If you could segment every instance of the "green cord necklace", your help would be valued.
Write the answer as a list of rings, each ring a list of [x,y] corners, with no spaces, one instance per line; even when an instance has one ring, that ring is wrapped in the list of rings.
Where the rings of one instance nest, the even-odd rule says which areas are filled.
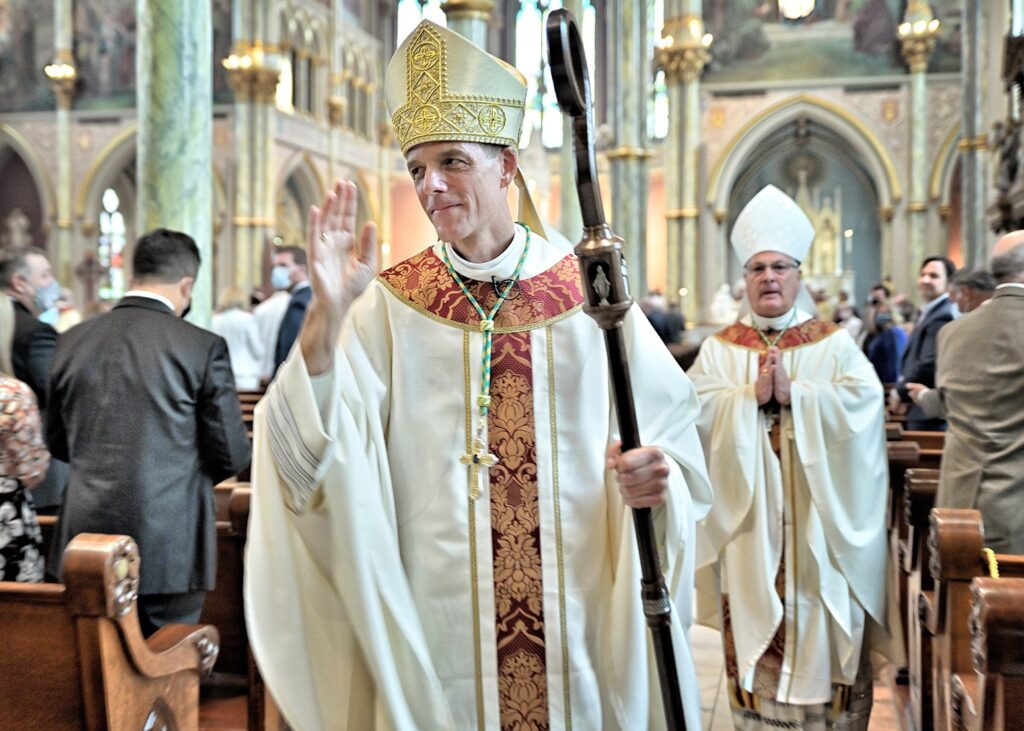
[[[491,402],[489,394],[491,377],[492,342],[495,316],[519,278],[530,247],[531,235],[529,227],[520,223],[526,231],[526,239],[524,247],[511,278],[507,282],[490,312],[486,313],[480,304],[467,287],[450,262],[446,245],[442,242],[441,251],[447,270],[480,317],[479,327],[483,338],[482,350],[481,391],[477,399],[479,415],[475,436],[472,441],[472,449],[460,458],[460,462],[469,468],[469,496],[473,501],[482,495],[479,483],[479,470],[481,466],[490,467],[497,464],[497,458],[488,452],[486,439],[487,419]]]
[[[796,311],[794,311],[789,321],[772,340],[768,338],[757,324],[756,320],[752,317],[750,318],[755,330],[767,347],[769,349],[775,347],[789,328],[794,324],[796,317]]]

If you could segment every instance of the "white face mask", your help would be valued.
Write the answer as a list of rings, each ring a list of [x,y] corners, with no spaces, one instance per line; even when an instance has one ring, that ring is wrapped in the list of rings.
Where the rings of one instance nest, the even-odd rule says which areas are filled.
[[[288,267],[283,265],[274,266],[271,272],[271,285],[276,290],[287,290],[291,285],[289,271]]]

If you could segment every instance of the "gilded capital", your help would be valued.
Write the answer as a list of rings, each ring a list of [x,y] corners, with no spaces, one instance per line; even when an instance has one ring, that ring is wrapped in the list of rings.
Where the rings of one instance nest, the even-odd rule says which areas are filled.
[[[220,61],[227,73],[229,83],[239,100],[250,99],[257,102],[269,103],[274,100],[280,75],[279,56],[274,52],[268,51],[266,47],[258,43],[251,44],[239,42],[229,56]]]
[[[445,0],[440,6],[448,18],[457,19],[466,18],[487,21],[491,16],[495,5],[494,0]]]
[[[697,15],[685,15],[679,17],[667,19],[662,31],[662,37],[655,50],[655,59],[658,67],[664,71],[668,83],[690,82],[698,79],[704,67],[711,59],[710,47],[713,39],[711,35],[705,32],[702,18]]]
[[[929,59],[934,48],[940,25],[940,21],[934,16],[928,3],[921,0],[912,0],[908,5],[903,21],[898,27],[897,34],[901,44],[902,54],[912,73],[922,73],[926,70]]]
[[[77,71],[70,49],[58,49],[52,62],[44,67],[44,72],[48,79],[61,109],[70,109],[74,97],[77,84]]]
[[[346,120],[347,101],[344,97],[338,96],[331,96],[328,102],[328,117],[330,126],[337,128],[344,128]]]

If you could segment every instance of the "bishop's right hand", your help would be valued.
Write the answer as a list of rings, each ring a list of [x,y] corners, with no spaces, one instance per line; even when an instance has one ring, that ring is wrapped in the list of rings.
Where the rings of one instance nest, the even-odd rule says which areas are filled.
[[[311,206],[307,222],[307,248],[311,286],[313,294],[300,335],[300,346],[310,375],[319,375],[330,368],[337,339],[346,314],[353,301],[363,292],[375,276],[377,267],[375,223],[369,222],[364,225],[357,242],[356,232],[357,189],[354,183],[338,179],[332,190],[327,191],[321,207]]]

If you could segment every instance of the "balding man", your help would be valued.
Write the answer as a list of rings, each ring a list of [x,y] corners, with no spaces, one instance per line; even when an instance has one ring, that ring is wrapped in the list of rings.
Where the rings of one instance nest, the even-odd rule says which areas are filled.
[[[974,508],[982,511],[987,545],[999,552],[1024,553],[1024,370],[1020,367],[1024,360],[1024,231],[1016,231],[1001,238],[993,251],[989,269],[998,282],[993,298],[986,304],[942,329],[938,342],[937,390],[948,424],[937,503],[939,507]]]

